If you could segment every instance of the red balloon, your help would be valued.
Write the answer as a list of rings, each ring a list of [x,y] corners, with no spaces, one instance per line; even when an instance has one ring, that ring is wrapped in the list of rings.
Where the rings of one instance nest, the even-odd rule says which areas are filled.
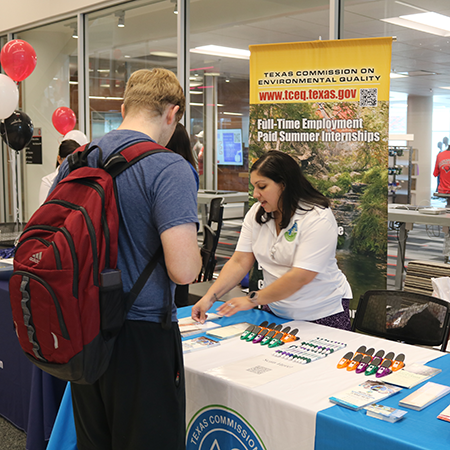
[[[54,112],[52,116],[52,122],[57,131],[64,135],[65,135],[75,127],[76,121],[76,116],[74,112],[70,108],[66,107],[58,107]]]
[[[21,81],[28,77],[33,71],[36,65],[37,59],[35,51],[31,45],[22,40],[17,39],[7,42],[2,48],[0,57],[2,66],[8,76],[15,81]]]

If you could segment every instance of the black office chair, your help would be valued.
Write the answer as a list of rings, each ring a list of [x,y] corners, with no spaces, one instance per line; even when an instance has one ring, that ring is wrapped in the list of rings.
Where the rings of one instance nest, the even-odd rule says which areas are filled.
[[[223,203],[224,199],[222,197],[218,197],[211,200],[210,204],[208,221],[207,225],[204,225],[203,234],[203,243],[201,248],[202,268],[197,280],[199,282],[209,281],[212,280],[214,271],[217,261],[215,255],[222,227],[223,219],[223,214],[224,208]]]
[[[445,351],[449,337],[450,325],[450,302],[431,296],[403,291],[385,290],[372,290],[365,293],[360,299],[351,330],[391,340],[414,344],[434,347],[439,346],[441,351]]]

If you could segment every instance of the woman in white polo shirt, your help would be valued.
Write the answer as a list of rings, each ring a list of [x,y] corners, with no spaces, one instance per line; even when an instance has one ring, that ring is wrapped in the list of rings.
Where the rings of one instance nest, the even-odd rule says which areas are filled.
[[[254,196],[258,201],[246,215],[236,250],[231,258],[222,269],[218,278],[206,294],[192,309],[192,318],[204,322],[205,314],[216,300],[236,286],[249,271],[256,260],[262,268],[264,277],[264,288],[247,296],[234,298],[226,302],[217,309],[219,314],[230,316],[239,311],[248,310],[258,305],[268,308],[276,315],[290,320],[304,320],[344,329],[350,329],[349,304],[353,294],[345,276],[338,267],[335,257],[338,233],[336,221],[330,208],[330,201],[314,188],[304,176],[297,162],[284,152],[269,151],[254,163],[250,172],[250,179],[254,189]]]

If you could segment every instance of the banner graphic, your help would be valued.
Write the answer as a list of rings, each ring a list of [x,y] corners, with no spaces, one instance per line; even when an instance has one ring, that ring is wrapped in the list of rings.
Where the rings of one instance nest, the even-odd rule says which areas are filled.
[[[347,277],[352,287],[354,296],[351,308],[356,306],[360,295],[370,288],[386,289],[388,161],[389,89],[392,38],[378,38],[320,41],[250,46],[250,106],[249,161],[250,165],[266,151],[277,150],[286,152],[298,161],[307,177],[317,189],[329,198],[339,227],[338,252],[338,264]]]

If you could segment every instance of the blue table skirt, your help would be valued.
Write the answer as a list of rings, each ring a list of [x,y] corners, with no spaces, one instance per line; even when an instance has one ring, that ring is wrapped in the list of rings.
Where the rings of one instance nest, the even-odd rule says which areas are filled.
[[[77,450],[71,395],[70,386],[70,382],[66,389],[50,439],[47,450]],[[265,320],[279,324],[285,323],[288,320],[277,317],[270,313],[258,310],[249,310],[251,311],[240,312],[229,318],[225,317],[221,318],[218,322],[221,326],[225,326],[241,322],[246,322],[254,324],[259,324]],[[178,309],[178,318],[190,317],[192,306]],[[211,312],[215,312],[220,303],[212,307]],[[202,336],[200,334],[195,336]]]
[[[404,389],[398,393],[382,402],[382,404],[408,411],[404,419],[396,423],[392,423],[366,416],[365,410],[354,411],[338,406],[331,407],[318,413],[316,423],[315,450],[385,450],[389,449],[402,450],[450,450],[450,423],[437,419],[437,415],[450,405],[450,395],[444,397],[421,411],[417,411],[398,406],[398,402],[424,384],[423,383],[411,389]],[[442,369],[441,373],[428,380],[434,382],[450,386],[450,355],[446,355],[429,363],[430,366]]]

